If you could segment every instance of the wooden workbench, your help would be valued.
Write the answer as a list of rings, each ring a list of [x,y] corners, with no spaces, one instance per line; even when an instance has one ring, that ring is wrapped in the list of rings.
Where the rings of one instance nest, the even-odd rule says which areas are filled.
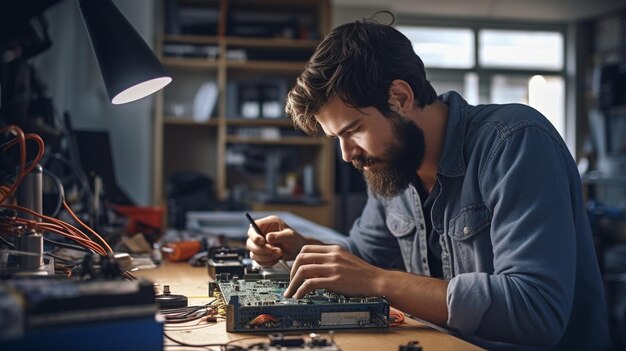
[[[398,346],[405,345],[411,341],[418,341],[425,351],[450,350],[482,350],[475,346],[443,332],[434,329],[407,317],[405,324],[397,327],[392,327],[385,331],[338,331],[334,333],[334,342],[344,351],[355,351],[398,350]],[[136,271],[135,276],[149,279],[158,284],[159,290],[165,285],[169,285],[172,294],[181,294],[187,296],[189,300],[189,305],[198,305],[206,303],[212,300],[208,295],[208,282],[211,280],[206,267],[192,267],[185,263],[176,263],[166,262],[157,269]],[[191,344],[223,343],[237,339],[248,338],[256,335],[236,333],[227,333],[225,329],[225,322],[221,321],[215,324],[208,324],[193,322],[183,325],[165,326],[166,334],[176,339]],[[184,350],[185,347],[174,347],[174,342],[165,339],[166,350]],[[259,334],[257,339],[244,340],[238,345],[243,345],[247,343],[264,341],[265,335]],[[330,338],[327,333],[321,333],[323,337]]]

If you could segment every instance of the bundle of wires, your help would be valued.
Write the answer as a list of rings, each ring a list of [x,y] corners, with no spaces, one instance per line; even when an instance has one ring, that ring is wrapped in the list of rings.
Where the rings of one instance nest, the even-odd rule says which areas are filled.
[[[216,299],[204,305],[196,306],[190,306],[181,308],[160,310],[160,314],[164,316],[166,324],[175,324],[188,322],[198,320],[201,322],[204,321],[208,323],[213,323],[217,321],[217,318],[224,317],[220,315],[219,306],[219,299]]]
[[[207,326],[217,322],[218,319],[225,319],[225,305],[219,296],[207,304],[196,306],[190,306],[182,308],[162,310],[158,312],[164,317],[165,321],[164,337],[181,346],[199,348],[212,350],[213,346],[222,351],[233,351],[248,350],[248,347],[244,347],[232,344],[248,338],[238,339],[223,343],[191,344],[183,341],[171,336],[166,332],[179,331],[188,331]],[[165,348],[176,346],[172,344],[165,344]],[[189,324],[193,321],[197,321],[197,323]],[[200,325],[203,322],[207,324]],[[259,337],[251,337],[257,339]]]
[[[267,350],[267,343],[259,342],[251,344],[245,345],[236,345],[236,343],[240,343],[245,340],[258,339],[268,340],[268,337],[260,336],[245,337],[243,338],[231,340],[225,343],[217,343],[195,344],[188,343],[177,339],[165,334],[165,337],[176,344],[168,344],[164,345],[165,348],[183,346],[187,348],[199,348],[207,350],[216,350],[212,347],[218,347],[220,351],[236,351],[259,350]]]
[[[252,319],[249,323],[250,327],[255,328],[261,326],[268,328],[274,328],[276,327],[276,323],[278,323],[278,319],[272,315],[268,314],[262,314]]]
[[[390,308],[389,317],[389,326],[391,327],[395,327],[404,324],[405,320],[405,317],[404,313],[394,308]]]
[[[47,232],[54,233],[73,240],[80,246],[97,255],[106,256],[114,252],[107,242],[96,232],[80,220],[65,201],[62,189],[59,189],[62,206],[67,212],[85,231],[56,218],[39,213],[25,207],[9,203],[22,181],[39,163],[44,156],[45,146],[42,138],[36,134],[29,133],[25,134],[18,126],[11,125],[0,128],[0,134],[9,133],[15,137],[0,145],[0,151],[5,152],[16,144],[19,148],[19,165],[18,172],[12,184],[0,184],[0,233],[5,234],[21,235],[28,230],[34,230],[40,233]],[[26,161],[27,153],[26,144],[28,140],[36,142],[38,149],[35,157],[31,162]],[[39,220],[35,220],[21,217],[20,214],[27,214]]]

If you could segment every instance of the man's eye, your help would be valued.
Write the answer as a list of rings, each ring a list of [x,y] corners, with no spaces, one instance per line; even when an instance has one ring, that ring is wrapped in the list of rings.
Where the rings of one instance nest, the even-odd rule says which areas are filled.
[[[350,134],[353,134],[359,132],[361,128],[359,127],[361,126],[358,126],[354,128],[347,132]]]

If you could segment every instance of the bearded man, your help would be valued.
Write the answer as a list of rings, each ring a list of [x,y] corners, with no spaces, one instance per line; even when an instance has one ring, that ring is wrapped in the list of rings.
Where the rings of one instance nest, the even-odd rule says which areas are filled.
[[[438,96],[426,78],[423,64],[407,38],[392,27],[366,20],[338,26],[322,41],[289,94],[286,110],[297,127],[310,134],[322,133],[339,141],[343,159],[362,171],[368,186],[368,201],[343,245],[331,245],[301,235],[273,215],[256,221],[266,237],[249,230],[247,244],[252,259],[267,267],[282,258],[295,260],[285,296],[299,298],[320,287],[352,296],[385,296],[391,305],[416,317],[453,331],[470,342],[491,349],[515,349],[594,350],[610,348],[604,294],[576,165],[560,135],[543,115],[528,106],[518,104],[470,106],[456,91]]]

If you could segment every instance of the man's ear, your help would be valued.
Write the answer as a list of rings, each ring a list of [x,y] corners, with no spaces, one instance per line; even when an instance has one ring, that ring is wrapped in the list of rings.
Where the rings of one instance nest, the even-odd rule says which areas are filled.
[[[403,115],[409,112],[413,108],[414,104],[414,97],[413,90],[407,82],[403,80],[393,80],[390,86],[389,91],[389,106],[391,110],[399,114]]]

